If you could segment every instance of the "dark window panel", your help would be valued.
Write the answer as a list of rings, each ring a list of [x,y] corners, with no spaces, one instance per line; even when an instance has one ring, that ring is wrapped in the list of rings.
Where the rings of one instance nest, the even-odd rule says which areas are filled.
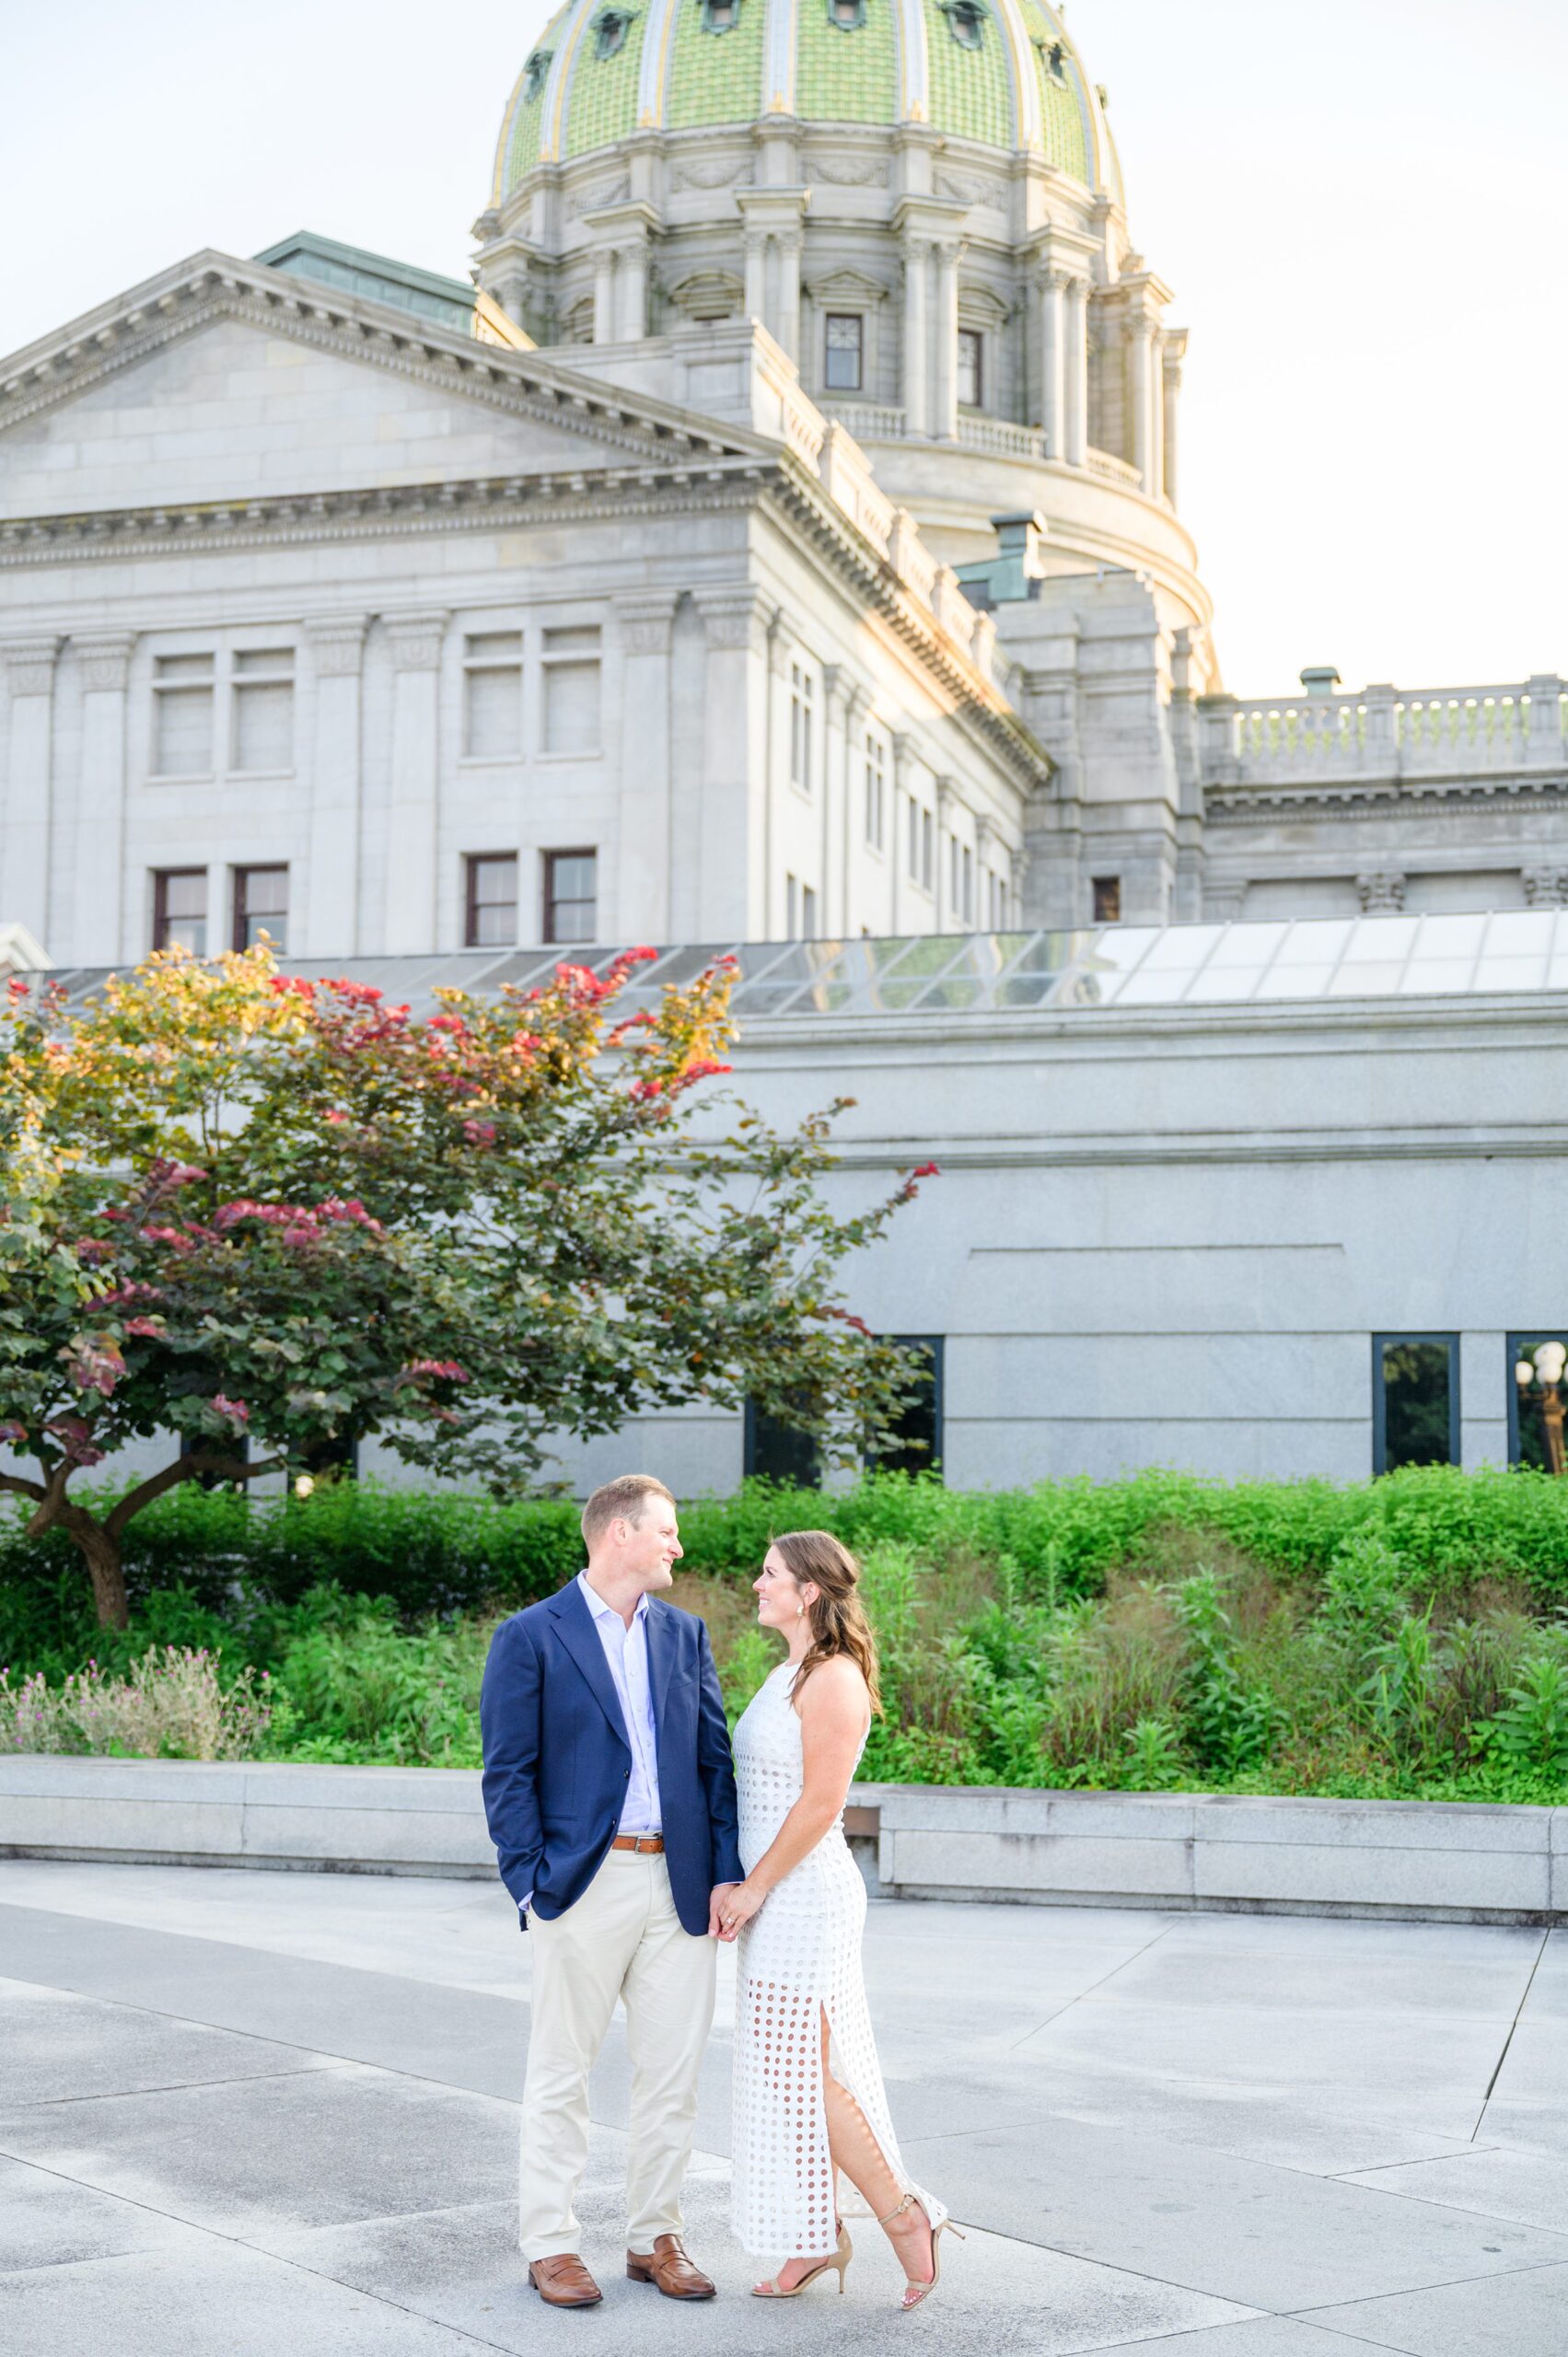
[[[597,929],[597,853],[591,849],[546,853],[545,857],[544,899],[544,939],[546,943],[577,944],[594,942]]]
[[[1459,1462],[1458,1338],[1454,1334],[1376,1335],[1374,1339],[1374,1472],[1380,1474],[1409,1465],[1446,1464]]]
[[[905,1411],[898,1426],[901,1445],[880,1453],[871,1460],[878,1469],[921,1472],[940,1467],[943,1445],[943,1412],[944,1337],[937,1335],[896,1335],[883,1338],[896,1342],[924,1362],[919,1396]]]

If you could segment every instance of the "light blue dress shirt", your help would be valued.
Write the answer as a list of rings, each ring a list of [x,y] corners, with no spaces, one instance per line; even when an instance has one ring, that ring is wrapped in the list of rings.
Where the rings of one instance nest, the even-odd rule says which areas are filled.
[[[633,1756],[631,1777],[619,1825],[620,1834],[657,1834],[663,1829],[658,1782],[656,1731],[649,1677],[646,1639],[648,1597],[640,1596],[629,1629],[619,1611],[603,1600],[589,1584],[586,1571],[578,1575],[578,1584],[593,1617],[618,1699]]]
[[[618,1830],[622,1834],[656,1834],[663,1830],[658,1784],[656,1729],[649,1678],[646,1643],[647,1596],[640,1597],[629,1629],[620,1613],[594,1591],[585,1571],[577,1582],[593,1618],[618,1700],[633,1762]],[[526,1916],[532,1893],[519,1902],[519,1914]]]

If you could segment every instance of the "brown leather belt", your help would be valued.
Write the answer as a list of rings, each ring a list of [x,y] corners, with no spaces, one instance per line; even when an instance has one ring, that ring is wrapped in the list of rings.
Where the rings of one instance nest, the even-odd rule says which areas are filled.
[[[641,1854],[663,1854],[665,1846],[662,1835],[628,1835],[616,1837],[610,1845],[614,1850],[634,1852]]]

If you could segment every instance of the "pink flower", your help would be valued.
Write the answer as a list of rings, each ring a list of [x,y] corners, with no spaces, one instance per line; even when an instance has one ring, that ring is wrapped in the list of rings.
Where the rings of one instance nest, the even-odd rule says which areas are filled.
[[[207,1403],[214,1412],[231,1421],[237,1424],[243,1425],[249,1422],[250,1411],[247,1402],[230,1399],[221,1392],[214,1395]]]
[[[466,1140],[471,1144],[492,1145],[495,1143],[497,1132],[494,1123],[469,1119],[463,1124],[463,1133]]]
[[[700,1060],[684,1068],[681,1077],[686,1083],[694,1083],[709,1077],[731,1073],[733,1067],[726,1062],[711,1060]]]
[[[86,1265],[90,1267],[99,1265],[111,1255],[112,1248],[109,1243],[96,1239],[87,1238],[77,1241],[74,1248],[79,1260]]]
[[[338,1109],[327,1109],[322,1118],[326,1123],[332,1126],[345,1125],[350,1118],[345,1112]]]
[[[66,1375],[74,1388],[79,1391],[95,1390],[106,1399],[111,1395],[125,1368],[123,1358],[117,1345],[110,1340],[100,1336],[94,1341],[82,1341],[60,1354],[64,1361]]]
[[[43,1429],[61,1441],[65,1457],[74,1465],[90,1467],[102,1461],[106,1452],[93,1444],[90,1428],[83,1418],[65,1414],[50,1420]]]
[[[28,1438],[27,1428],[18,1420],[11,1419],[0,1424],[0,1443],[17,1446],[24,1444]]]
[[[459,1363],[450,1361],[420,1360],[407,1364],[403,1371],[406,1376],[461,1382],[470,1381],[470,1374]]]
[[[645,1101],[659,1098],[664,1093],[664,1083],[656,1079],[633,1081],[628,1093],[633,1100]]]
[[[163,1338],[165,1331],[164,1321],[160,1318],[136,1317],[126,1321],[125,1329],[126,1334],[159,1339]]]
[[[921,1179],[941,1175],[938,1166],[932,1161],[916,1167],[911,1175],[913,1179]]]

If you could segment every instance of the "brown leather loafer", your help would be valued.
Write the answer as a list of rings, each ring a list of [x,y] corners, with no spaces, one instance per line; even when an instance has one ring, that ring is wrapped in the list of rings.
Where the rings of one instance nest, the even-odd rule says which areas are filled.
[[[716,2286],[690,2259],[679,2236],[666,2234],[657,2237],[652,2254],[627,2253],[627,2275],[633,2281],[651,2282],[666,2296],[682,2300],[704,2300],[715,2296]]]
[[[566,2253],[528,2263],[528,2279],[547,2305],[563,2307],[584,2307],[600,2303],[603,2295],[579,2257]]]

